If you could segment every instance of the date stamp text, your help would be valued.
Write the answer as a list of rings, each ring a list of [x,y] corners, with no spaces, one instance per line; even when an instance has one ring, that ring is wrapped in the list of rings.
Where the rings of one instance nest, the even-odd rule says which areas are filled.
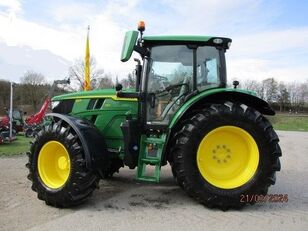
[[[268,202],[279,203],[284,203],[288,202],[288,194],[269,194],[265,195],[251,194],[244,194],[240,195],[240,202],[243,203],[253,203],[251,202],[258,203],[264,203]]]

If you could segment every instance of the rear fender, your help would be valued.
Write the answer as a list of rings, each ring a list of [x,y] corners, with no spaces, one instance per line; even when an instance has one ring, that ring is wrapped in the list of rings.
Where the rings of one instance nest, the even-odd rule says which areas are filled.
[[[275,115],[275,112],[266,101],[256,96],[251,92],[242,90],[234,89],[218,88],[220,89],[212,89],[201,93],[189,99],[177,112],[170,122],[169,127],[171,130],[175,126],[180,119],[184,117],[190,111],[197,109],[202,109],[206,103],[212,103],[225,101],[238,102],[254,108],[261,113],[267,115]]]
[[[108,168],[109,159],[110,157],[104,138],[97,128],[93,124],[88,121],[83,119],[61,114],[55,113],[50,113],[45,116],[48,117],[52,117],[56,122],[60,119],[64,121],[75,131],[79,138],[83,148],[85,157],[86,163],[87,168],[91,170],[103,170]]]

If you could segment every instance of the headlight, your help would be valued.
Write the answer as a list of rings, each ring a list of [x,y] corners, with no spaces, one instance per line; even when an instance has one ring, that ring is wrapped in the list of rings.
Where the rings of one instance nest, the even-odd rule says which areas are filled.
[[[59,105],[60,101],[52,101],[51,104],[51,108],[53,109]]]

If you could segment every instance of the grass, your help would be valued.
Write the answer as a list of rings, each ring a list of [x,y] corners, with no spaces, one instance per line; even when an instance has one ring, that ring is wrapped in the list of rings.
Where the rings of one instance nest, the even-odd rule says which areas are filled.
[[[17,155],[25,153],[25,152],[29,151],[30,147],[30,143],[29,142],[33,139],[31,138],[27,138],[23,135],[18,135],[16,140],[11,143],[4,143],[0,144],[0,156],[6,156]]]
[[[293,131],[308,131],[308,115],[295,115],[283,114],[279,114],[272,117],[272,116],[267,117],[271,122],[276,130]],[[6,143],[0,144],[0,156],[5,156],[18,155],[26,152],[29,150],[30,146],[29,142],[33,139],[31,138],[26,138],[26,137],[22,135],[18,135],[16,140],[14,142],[10,143]]]
[[[278,114],[272,117],[267,117],[271,122],[276,130],[291,131],[308,131],[308,115],[304,115],[282,114]]]

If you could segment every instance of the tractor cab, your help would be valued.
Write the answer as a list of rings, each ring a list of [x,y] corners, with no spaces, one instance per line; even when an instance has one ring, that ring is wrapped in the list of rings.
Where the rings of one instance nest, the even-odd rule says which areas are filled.
[[[214,47],[201,46],[201,47],[186,45],[163,45],[151,47],[151,52],[150,57],[146,60],[148,67],[146,75],[144,76],[145,84],[143,91],[148,95],[146,104],[147,124],[160,124],[167,125],[174,114],[189,98],[198,92],[212,88],[225,87],[225,69],[222,63],[224,63],[223,57],[220,53],[221,51]]]
[[[138,31],[128,31],[125,36],[121,58],[123,62],[128,61],[134,51],[138,52],[141,56],[143,61],[143,65],[137,64],[137,79],[136,94],[126,93],[121,93],[117,95],[120,97],[130,97],[144,98],[140,100],[141,106],[140,117],[145,118],[144,123],[146,127],[161,126],[167,126],[178,109],[193,96],[203,91],[215,88],[222,88],[226,87],[226,74],[225,57],[224,53],[231,43],[231,39],[218,37],[202,36],[147,36],[143,37],[144,25],[141,23],[138,28],[140,35],[138,40]]]

